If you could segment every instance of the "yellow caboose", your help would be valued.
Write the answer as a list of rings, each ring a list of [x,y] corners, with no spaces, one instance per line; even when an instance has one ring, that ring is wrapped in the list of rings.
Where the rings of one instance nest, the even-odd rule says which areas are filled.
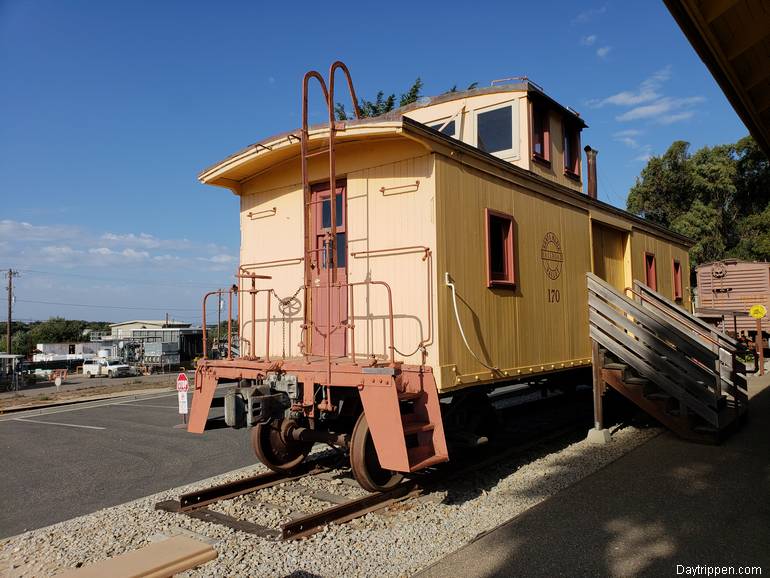
[[[595,152],[587,147],[587,167],[582,163],[581,132],[587,125],[576,112],[557,103],[535,84],[524,78],[498,85],[424,99],[382,116],[341,122],[333,120],[334,85],[309,72],[303,83],[303,128],[261,140],[202,172],[200,182],[226,188],[240,197],[241,246],[237,282],[230,295],[237,318],[239,356],[204,360],[198,365],[189,432],[203,432],[216,385],[222,381],[240,381],[226,402],[230,423],[250,425],[257,457],[274,470],[292,469],[302,461],[315,441],[348,447],[354,475],[365,489],[383,490],[397,483],[402,474],[449,459],[440,398],[451,394],[453,409],[463,404],[473,412],[486,412],[486,392],[499,385],[591,366],[585,272],[593,272],[621,291],[638,280],[689,308],[688,239],[596,199]],[[331,120],[322,126],[307,126],[308,84],[320,82]],[[347,74],[344,64],[334,63],[330,75],[339,70]]]

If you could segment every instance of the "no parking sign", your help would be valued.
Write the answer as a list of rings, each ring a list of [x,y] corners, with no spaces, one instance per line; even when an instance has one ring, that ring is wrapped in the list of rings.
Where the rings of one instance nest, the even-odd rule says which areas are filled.
[[[179,373],[177,380],[178,401],[179,411],[180,414],[188,414],[188,404],[187,393],[189,389],[189,381],[185,373]]]

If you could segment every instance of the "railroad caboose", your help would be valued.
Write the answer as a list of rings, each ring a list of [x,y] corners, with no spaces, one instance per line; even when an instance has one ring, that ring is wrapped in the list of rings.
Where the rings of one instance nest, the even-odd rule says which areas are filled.
[[[636,279],[689,308],[688,239],[596,199],[595,152],[587,147],[587,172],[582,161],[581,134],[586,122],[524,77],[488,87],[424,99],[379,117],[334,121],[334,83],[310,72],[303,83],[303,128],[261,140],[202,172],[200,182],[229,189],[240,198],[241,248],[236,285],[229,291],[236,317],[238,356],[202,360],[198,365],[189,431],[203,433],[216,384],[236,381],[239,385],[226,396],[226,418],[230,425],[251,425],[256,456],[274,470],[292,469],[304,459],[314,442],[326,442],[349,449],[353,473],[364,488],[374,491],[392,487],[402,475],[449,459],[447,436],[457,429],[464,440],[486,440],[487,391],[497,386],[591,366],[585,272],[593,272],[621,291]],[[310,127],[307,123],[307,83],[320,81],[329,112],[329,123]],[[329,76],[347,69],[335,62]],[[588,195],[582,190],[588,172]]]

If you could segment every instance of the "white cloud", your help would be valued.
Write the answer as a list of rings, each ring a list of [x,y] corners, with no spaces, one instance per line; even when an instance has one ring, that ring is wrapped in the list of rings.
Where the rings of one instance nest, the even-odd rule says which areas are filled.
[[[68,225],[44,226],[31,224],[27,222],[4,219],[0,221],[0,239],[7,239],[13,241],[27,241],[50,242],[54,240],[71,239],[78,237],[80,233],[79,228]]]
[[[162,262],[179,261],[180,257],[175,255],[165,254],[161,255],[157,255],[152,258],[154,262]]]
[[[616,138],[615,140],[624,144],[630,148],[634,148],[635,149],[639,147],[640,146],[637,140],[633,138],[629,137],[619,137],[621,138]]]
[[[234,256],[226,254],[220,254],[209,257],[201,257],[197,260],[218,264],[222,264],[233,263],[237,261],[237,258]]]
[[[607,5],[606,4],[598,8],[594,8],[586,10],[581,12],[572,20],[572,24],[581,24],[589,22],[593,20],[597,17],[605,13],[607,9]]]
[[[671,124],[692,118],[696,112],[691,108],[705,100],[703,96],[673,97],[664,95],[662,87],[671,77],[671,65],[661,69],[642,81],[636,90],[626,90],[616,93],[604,98],[591,100],[587,104],[593,108],[601,108],[607,106],[614,106],[630,108],[615,117],[618,122],[624,122],[646,120],[662,124]],[[636,134],[625,134],[615,133],[615,139],[633,148]]]
[[[585,36],[581,38],[580,43],[582,45],[586,46],[590,46],[594,45],[598,37],[594,34],[591,35]]]
[[[657,99],[661,97],[660,90],[662,86],[671,76],[671,65],[657,71],[652,75],[641,82],[638,89],[634,91],[623,91],[612,95],[603,99],[589,101],[588,105],[596,108],[600,108],[607,105],[624,106],[632,106]]]
[[[605,59],[609,54],[613,47],[609,46],[604,46],[597,49],[596,53],[599,58]]]
[[[139,247],[149,249],[163,248],[170,249],[184,249],[189,248],[192,244],[188,239],[161,239],[150,234],[145,233],[133,234],[135,233],[121,234],[108,232],[103,234],[100,238],[104,243],[112,246],[135,247]]]
[[[38,252],[47,259],[59,259],[66,260],[75,257],[79,257],[83,255],[83,251],[74,249],[69,246],[44,246]]]
[[[642,131],[635,129],[629,129],[616,132],[612,135],[614,140],[623,144],[633,149],[637,149],[641,146],[636,137],[643,133]]]
[[[658,118],[658,122],[665,125],[672,124],[676,122],[687,120],[694,116],[694,111],[691,110],[678,113],[664,116],[659,119]]]
[[[623,122],[645,119],[650,119],[665,124],[669,124],[692,117],[693,113],[691,110],[684,113],[670,114],[669,113],[676,110],[693,106],[704,101],[704,97],[698,96],[694,97],[675,98],[669,97],[661,98],[651,104],[636,107],[616,117],[616,121]]]
[[[113,263],[138,262],[146,260],[150,258],[150,254],[145,251],[138,251],[132,248],[127,248],[121,251],[115,251],[106,247],[89,248],[89,254],[97,258]]]

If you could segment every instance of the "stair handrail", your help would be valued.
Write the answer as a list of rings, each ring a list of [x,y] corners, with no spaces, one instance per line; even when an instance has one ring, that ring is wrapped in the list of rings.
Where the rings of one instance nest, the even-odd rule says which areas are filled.
[[[716,377],[716,394],[720,396],[724,389],[723,385],[726,384],[728,389],[734,386],[733,379],[727,379],[722,376],[721,367],[721,359],[719,353],[720,349],[726,351],[734,361],[735,352],[722,345],[719,340],[712,337],[713,333],[705,334],[697,328],[685,323],[688,327],[692,329],[701,337],[715,345],[716,349],[715,353],[717,357],[715,361],[715,368],[711,369],[699,359],[692,360],[706,369]],[[667,316],[681,323],[683,315],[675,315],[682,312],[674,306],[663,306],[667,305],[661,296],[648,287],[635,280],[633,285],[642,291],[637,291],[629,287],[624,290],[638,297],[642,306],[645,302],[651,304],[658,310]],[[655,300],[645,297],[643,292],[646,288],[647,293],[655,297]],[[733,378],[733,367],[734,363],[732,363],[730,369],[730,377]]]
[[[639,297],[641,303],[647,302],[653,305],[657,309],[672,319],[679,320],[678,316],[672,313],[670,308],[663,307],[657,302],[645,297],[642,293],[637,291],[630,287],[626,287],[624,291],[633,295]],[[704,334],[699,331],[697,333],[718,347],[722,347],[719,342],[709,335]],[[635,280],[635,286],[637,283]]]
[[[700,319],[680,308],[672,305],[668,310],[675,313],[675,318],[682,319],[699,334],[721,347],[730,351],[737,350],[739,342],[728,335],[713,328]],[[662,295],[638,280],[634,280],[634,289],[642,300],[658,305],[662,303],[667,305],[666,300]]]
[[[716,351],[720,358],[720,369],[723,364],[729,372],[729,378],[720,370],[721,385],[720,389],[729,391],[733,395],[740,395],[739,389],[746,390],[745,377],[741,378],[741,374],[746,374],[745,365],[738,359],[738,355],[743,349],[739,341],[705,323],[705,322],[686,311],[669,303],[663,296],[638,280],[634,280],[634,288],[629,290],[638,296],[641,302],[651,304],[659,309],[700,336],[705,340],[714,344]],[[729,358],[729,364],[723,361],[723,354]]]

